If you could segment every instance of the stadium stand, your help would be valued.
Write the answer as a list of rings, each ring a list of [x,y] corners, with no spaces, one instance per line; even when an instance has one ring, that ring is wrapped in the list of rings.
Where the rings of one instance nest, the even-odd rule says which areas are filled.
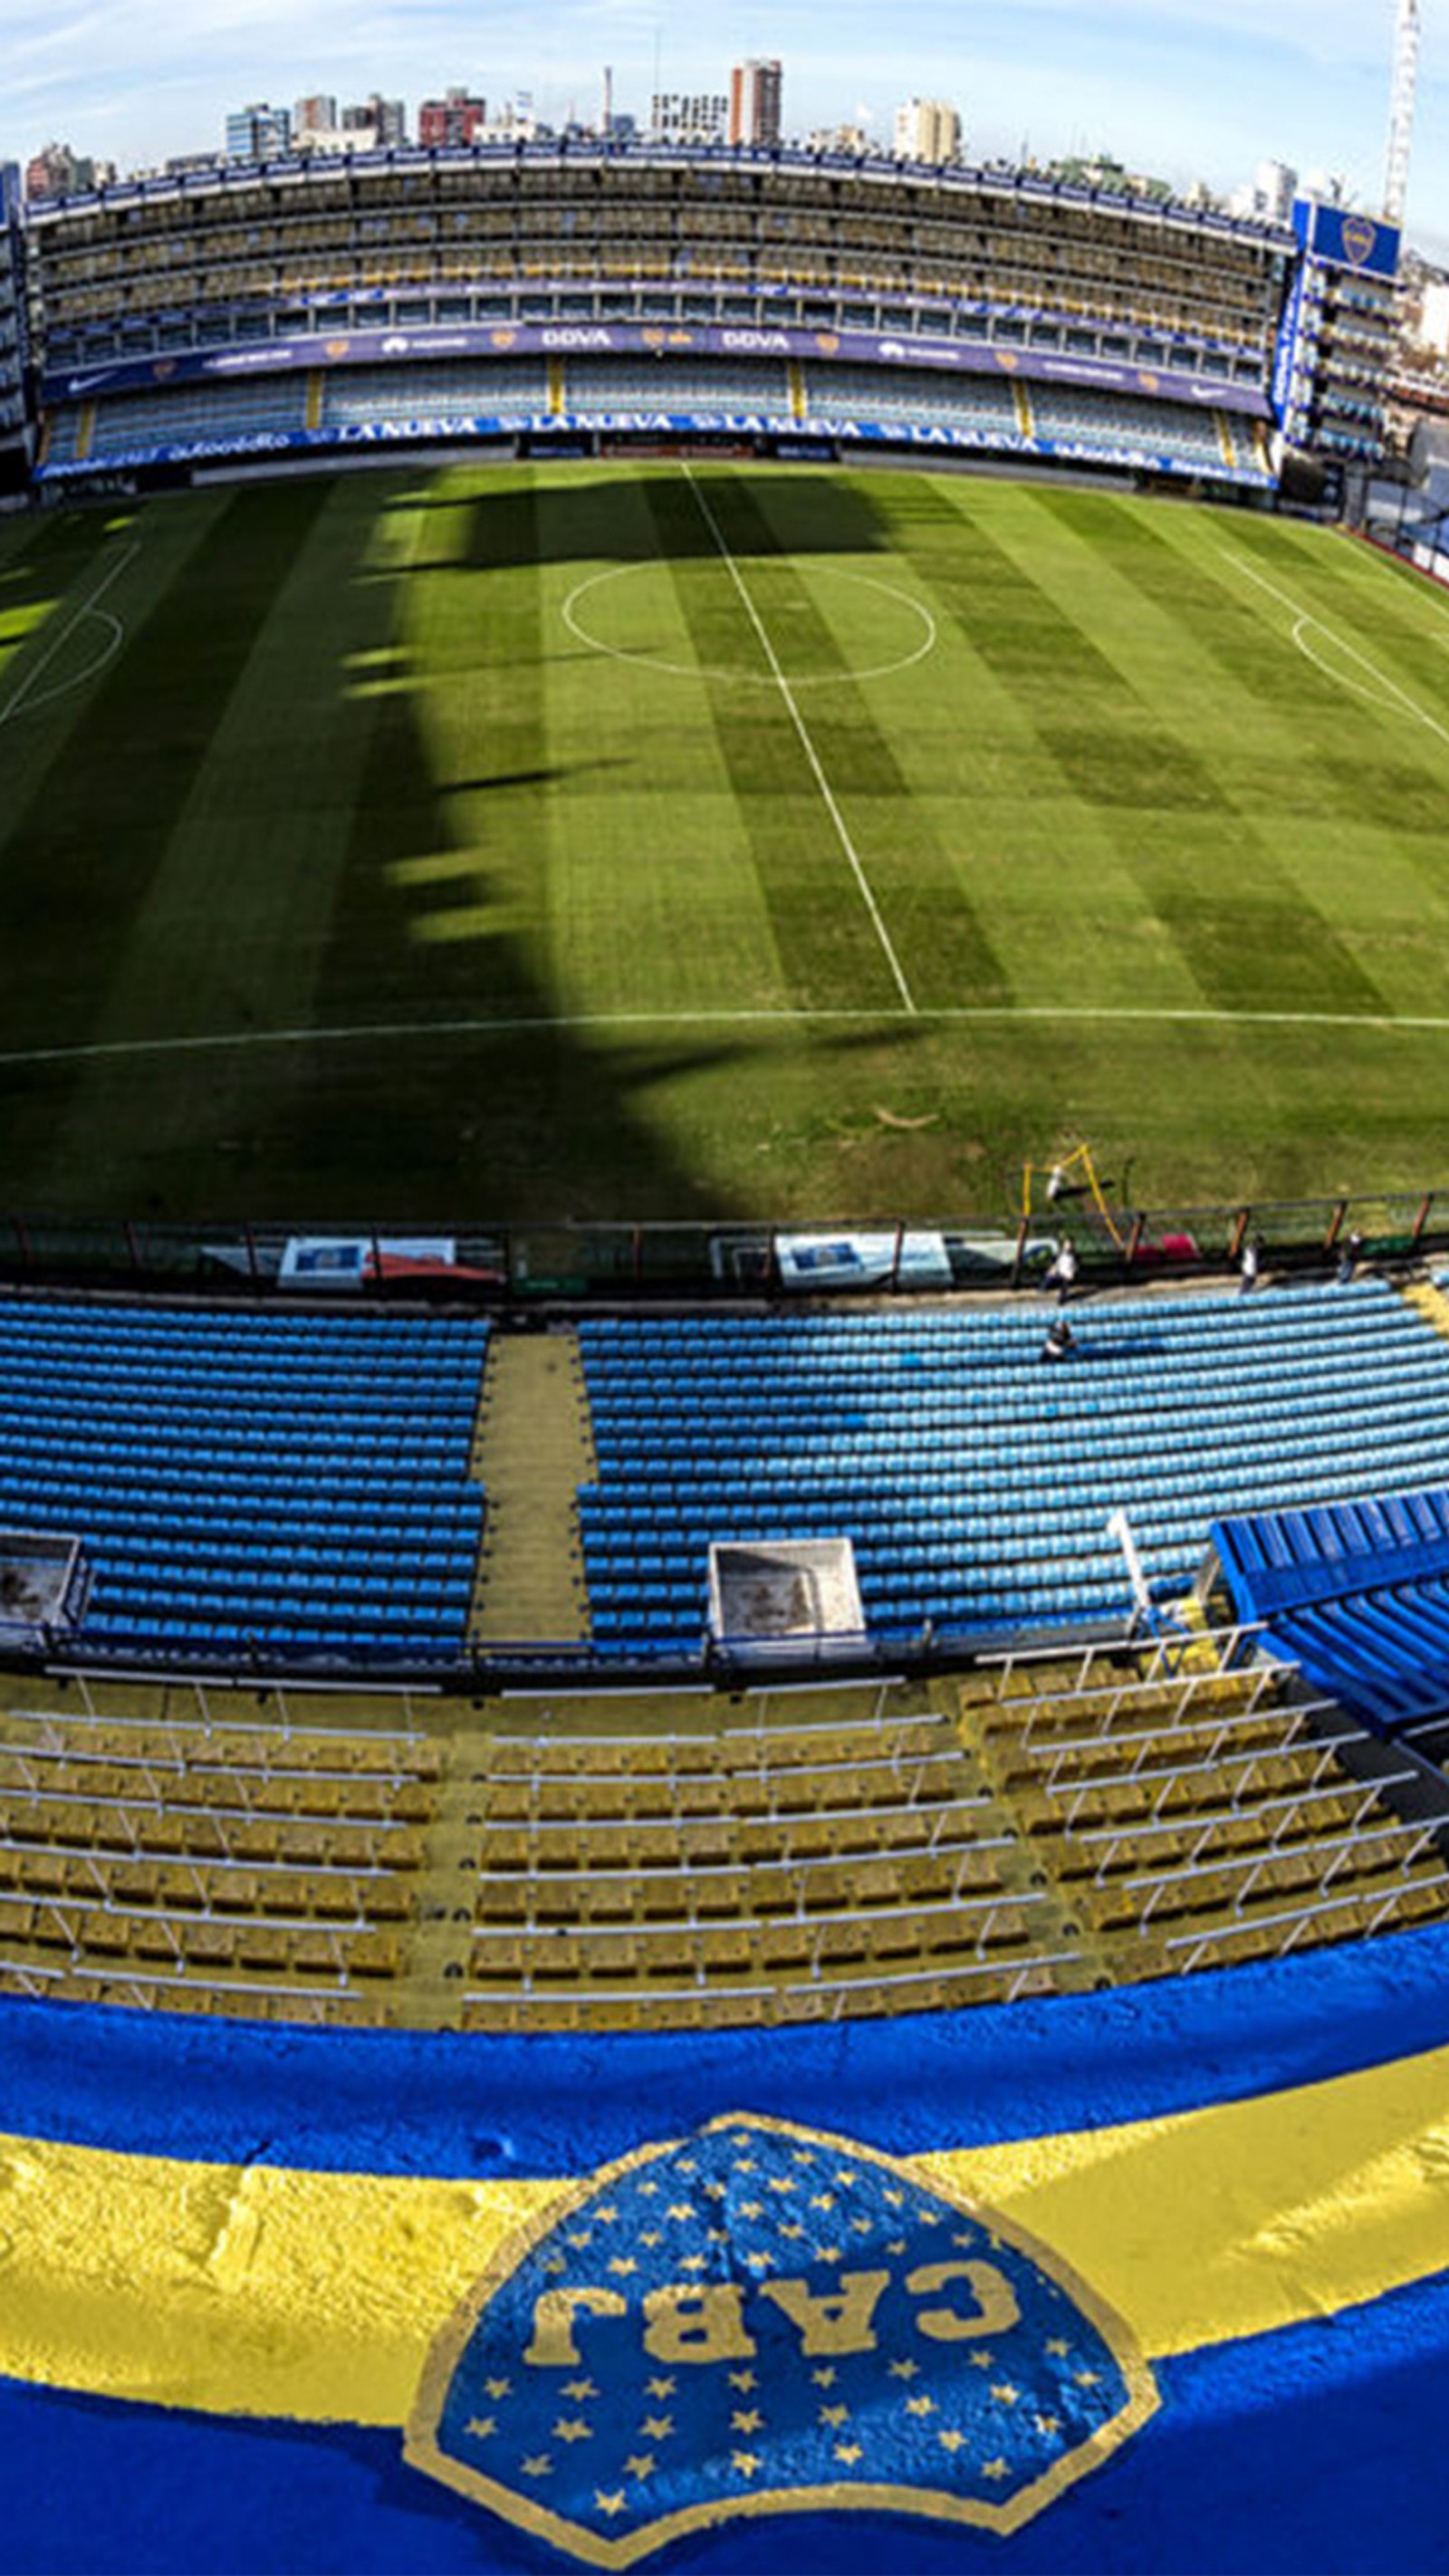
[[[10,1299],[0,1306],[0,1392],[8,1433],[0,1474],[0,1524],[83,1539],[92,1575],[83,1633],[93,1648],[260,1657],[458,1656],[465,1632],[485,1506],[468,1473],[488,1327],[484,1323],[349,1316],[253,1314]]]
[[[1301,1287],[1256,1302],[1211,1294],[1093,1305],[1072,1364],[1043,1373],[1039,1318],[1014,1311],[657,1322],[586,1320],[580,1327],[600,1472],[580,1504],[595,1646],[605,1656],[644,1647],[697,1651],[706,1619],[705,1560],[709,1544],[819,1535],[851,1540],[871,1636],[898,1641],[1123,1618],[1132,1607],[1119,1550],[1104,1526],[1112,1511],[1127,1510],[1154,1594],[1163,1599],[1193,1584],[1213,1516],[1438,1478],[1449,1411],[1449,1349],[1382,1281],[1346,1288]]]
[[[817,155],[538,148],[466,154],[406,152],[336,171],[314,162],[218,174],[205,184],[140,182],[34,208],[31,255],[46,330],[44,479],[215,462],[275,448],[658,429],[758,437],[768,448],[800,433],[846,447],[896,442],[1038,456],[1261,489],[1272,480],[1263,450],[1226,428],[1227,414],[1265,421],[1288,235],[1210,215],[1053,186],[1027,174],[922,171],[886,162],[824,166]],[[1030,422],[1035,388],[1081,401],[1051,432]]]
[[[624,1721],[598,1701],[456,1703],[424,1694],[111,1680],[78,1670],[11,1685],[0,1725],[0,1985],[20,1992],[285,2018],[487,2030],[699,2028],[913,2013],[1112,1985],[1438,1919],[1449,1909],[1449,1786],[1408,1752],[1387,1756],[1345,1710],[1302,1693],[1292,1668],[1261,1657],[1239,1667],[1205,1636],[1188,1653],[1005,1659],[955,1681],[777,1689],[722,1708],[709,1697],[635,1696]]]

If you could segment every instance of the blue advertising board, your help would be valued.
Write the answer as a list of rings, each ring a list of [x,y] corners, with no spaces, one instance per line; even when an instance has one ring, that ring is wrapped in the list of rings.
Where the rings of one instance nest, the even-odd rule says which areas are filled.
[[[1401,236],[1399,228],[1383,220],[1348,209],[1326,205],[1314,199],[1299,198],[1293,206],[1293,230],[1305,250],[1329,264],[1384,279],[1393,279],[1397,273]]]

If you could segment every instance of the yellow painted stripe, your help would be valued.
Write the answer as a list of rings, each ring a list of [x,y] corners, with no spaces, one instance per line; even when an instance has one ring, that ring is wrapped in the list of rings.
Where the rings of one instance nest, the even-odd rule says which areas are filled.
[[[402,2425],[431,2339],[510,2233],[571,2186],[557,2179],[508,2184],[209,2166],[10,2138],[0,2141],[0,2373],[27,2381],[220,2413]],[[1323,2317],[1449,2267],[1449,2049],[1307,2088],[1169,2118],[910,2160],[914,2170],[1009,2216],[1059,2253],[1123,2318],[1151,2358]]]

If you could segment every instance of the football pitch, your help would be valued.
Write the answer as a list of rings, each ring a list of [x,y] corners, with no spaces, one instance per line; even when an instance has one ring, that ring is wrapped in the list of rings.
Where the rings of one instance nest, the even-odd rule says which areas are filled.
[[[644,462],[331,475],[49,514],[0,533],[0,1203],[40,1214],[408,1220],[1001,1214],[1019,1194],[1021,1166],[1086,1138],[1138,1201],[1158,1204],[1449,1184],[1449,598],[1343,535],[1235,511],[979,477]]]

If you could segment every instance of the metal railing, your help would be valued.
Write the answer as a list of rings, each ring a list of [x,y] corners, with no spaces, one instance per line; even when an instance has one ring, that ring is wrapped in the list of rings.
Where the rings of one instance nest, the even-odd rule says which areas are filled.
[[[1072,1240],[1084,1285],[1199,1277],[1233,1269],[1251,1235],[1266,1271],[1332,1268],[1354,1237],[1366,1262],[1394,1262],[1449,1250],[1449,1185],[1425,1189],[1290,1201],[1122,1207],[1108,1225],[1086,1196],[1066,1197],[1026,1219],[1018,1209],[930,1217],[703,1223],[537,1223],[482,1225],[460,1218],[448,1231],[454,1259],[427,1272],[408,1262],[391,1272],[387,1252],[396,1230],[383,1219],[201,1224],[0,1214],[0,1281],[17,1285],[223,1297],[292,1294],[416,1303],[436,1298],[482,1307],[616,1306],[667,1301],[753,1304],[785,1295],[779,1251],[781,1237],[886,1238],[895,1248],[866,1281],[813,1276],[810,1299],[861,1293],[928,1299],[947,1288],[944,1275],[924,1280],[907,1256],[907,1237],[939,1236],[955,1294],[1020,1289],[1038,1281],[1055,1243]],[[353,1245],[358,1256],[344,1287],[283,1274],[288,1247],[301,1241]]]

